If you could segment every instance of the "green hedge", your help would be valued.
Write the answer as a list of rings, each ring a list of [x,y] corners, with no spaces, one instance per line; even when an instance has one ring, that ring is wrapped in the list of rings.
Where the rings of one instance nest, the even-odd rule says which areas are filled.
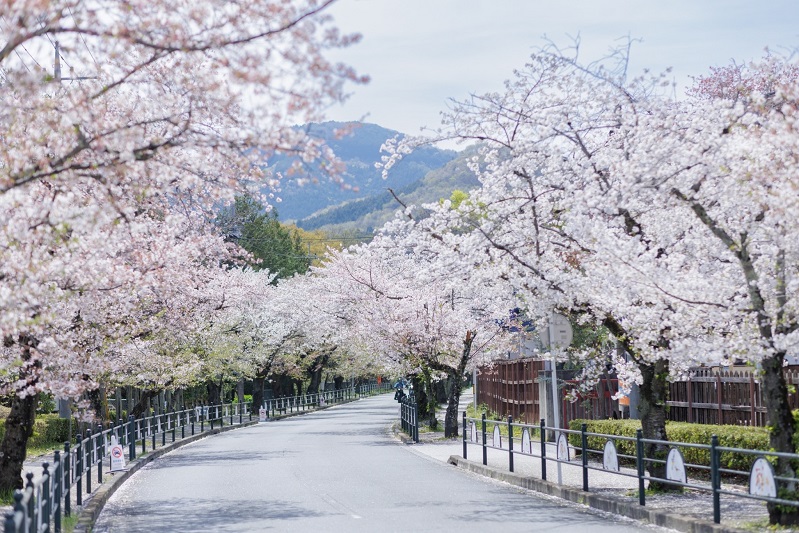
[[[709,445],[713,434],[719,436],[719,446],[752,450],[770,450],[768,428],[730,425],[709,425],[667,421],[666,428],[668,439],[675,442]],[[582,423],[586,423],[588,432],[622,436],[635,438],[637,429],[641,427],[639,420],[572,420],[569,425],[570,429],[580,431]],[[757,456],[725,452],[720,455],[721,467],[735,470],[748,471]],[[680,449],[687,463],[709,466],[710,461],[709,450],[685,447]],[[635,455],[635,441],[616,441],[618,454]],[[588,437],[588,447],[593,450],[603,450],[606,439],[601,437]],[[580,434],[570,434],[569,439],[571,445],[579,448],[581,444]],[[794,441],[799,449],[799,431],[794,436]],[[796,411],[793,417],[798,418]]]
[[[59,418],[57,414],[48,414],[46,415],[37,415],[34,424],[33,434],[28,442],[28,448],[39,448],[58,447],[69,439],[69,424],[73,423],[72,432],[73,436],[77,426],[73,420]],[[5,436],[5,419],[0,419],[0,440]]]

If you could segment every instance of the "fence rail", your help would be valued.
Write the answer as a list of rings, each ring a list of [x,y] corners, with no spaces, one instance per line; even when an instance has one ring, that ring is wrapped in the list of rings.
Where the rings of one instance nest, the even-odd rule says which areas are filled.
[[[73,492],[77,506],[83,505],[84,496],[92,493],[93,481],[99,486],[103,481],[104,463],[110,469],[112,436],[122,448],[124,457],[128,463],[156,448],[176,441],[223,426],[240,425],[251,420],[254,413],[250,403],[229,403],[231,404],[203,405],[178,411],[170,411],[136,419],[132,416],[125,422],[120,421],[105,429],[100,426],[86,431],[84,438],[78,437],[74,447],[69,442],[65,443],[63,452],[55,451],[52,463],[44,463],[41,478],[35,483],[33,473],[28,471],[24,488],[14,492],[13,511],[5,515],[3,531],[7,533],[60,533],[62,529],[62,518],[70,516]],[[301,397],[272,399],[274,411],[280,406],[285,409],[311,405],[309,396],[316,396],[316,403],[341,401],[345,398],[355,398],[391,390],[390,385],[373,383],[337,391],[332,391]]]
[[[400,417],[402,430],[410,436],[414,442],[419,443],[419,437],[418,407],[414,394],[400,396],[398,400],[400,404]]]
[[[468,445],[479,446],[482,451],[482,464],[487,465],[487,449],[494,449],[508,454],[508,470],[513,473],[515,456],[526,456],[540,460],[541,478],[547,481],[547,463],[572,465],[582,468],[582,491],[590,491],[589,474],[591,470],[638,479],[639,505],[646,506],[646,482],[658,482],[704,492],[710,496],[714,523],[721,521],[721,496],[750,499],[799,508],[799,501],[778,497],[783,486],[787,487],[795,483],[796,478],[782,478],[774,474],[771,464],[779,457],[795,461],[799,460],[799,454],[789,454],[763,450],[751,450],[719,446],[718,437],[713,435],[708,444],[700,444],[644,439],[641,430],[637,430],[636,437],[630,437],[588,432],[584,423],[579,431],[546,426],[543,418],[538,425],[514,423],[513,417],[503,420],[487,420],[484,414],[481,419],[469,418],[463,411],[463,458],[468,459]],[[644,450],[647,444],[662,445],[679,452],[679,458],[664,460],[645,457]],[[722,453],[729,460],[729,453],[751,457],[752,468],[748,471],[739,468],[722,468]],[[741,492],[725,486],[722,474],[733,476],[743,476],[749,479],[749,492]],[[686,462],[683,457],[689,450],[700,450],[709,456],[709,465]],[[647,466],[666,463],[666,478],[660,478],[647,473]],[[690,480],[686,474],[687,468],[709,473],[709,480]],[[547,431],[555,434],[555,454],[547,454]],[[605,441],[604,450],[589,448],[589,439]],[[634,469],[621,469],[619,459],[634,463]],[[616,446],[622,449],[631,448],[634,453],[619,453]],[[601,457],[601,463],[589,461],[591,455]],[[573,445],[569,436],[578,441],[580,445]],[[520,437],[514,437],[514,431],[522,433]],[[508,445],[503,446],[503,438]]]
[[[477,377],[477,402],[488,406],[492,411],[506,415],[510,415],[519,420],[534,421],[540,419],[542,415],[539,394],[539,372],[544,370],[544,361],[529,359],[516,359],[516,360],[496,362],[492,367],[486,367],[479,369]]]
[[[329,405],[355,399],[366,396],[388,392],[393,389],[387,381],[380,383],[369,383],[343,389],[289,397],[281,397],[264,400],[263,406],[266,410],[268,416],[273,418],[280,414],[288,414],[313,410]]]
[[[691,372],[686,378],[669,383],[668,416],[670,420],[707,424],[723,424],[765,426],[769,423],[757,372],[747,370],[721,371],[714,369],[702,369]],[[539,383],[548,379],[549,372],[544,371],[544,362],[532,359],[517,359],[498,362],[491,367],[481,368],[478,373],[477,386],[477,401],[487,405],[489,409],[504,416],[511,415],[516,420],[532,423],[546,415],[542,413],[539,398]],[[619,390],[618,379],[604,376],[591,391],[581,391],[576,402],[565,399],[570,390],[578,388],[578,381],[567,378],[560,382],[562,423],[564,428],[574,419],[594,419],[619,418],[624,416],[617,400],[612,398]],[[792,409],[799,409],[799,366],[785,367],[784,375],[790,390],[789,401]]]

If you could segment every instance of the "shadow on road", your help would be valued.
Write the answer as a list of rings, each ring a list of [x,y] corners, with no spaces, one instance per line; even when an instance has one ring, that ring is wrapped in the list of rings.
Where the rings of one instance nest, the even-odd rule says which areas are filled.
[[[323,513],[298,505],[294,502],[276,499],[248,506],[245,502],[241,502],[241,509],[220,505],[220,500],[210,499],[201,500],[177,498],[150,503],[141,502],[134,506],[122,506],[115,511],[114,523],[124,523],[125,533],[162,531],[166,532],[227,531],[239,531],[252,530],[252,524],[259,524],[258,529],[274,529],[285,530],[289,526],[284,521],[329,516],[329,513]],[[100,524],[95,533],[112,533],[115,529],[113,524]],[[191,509],[191,513],[187,513],[186,509]]]

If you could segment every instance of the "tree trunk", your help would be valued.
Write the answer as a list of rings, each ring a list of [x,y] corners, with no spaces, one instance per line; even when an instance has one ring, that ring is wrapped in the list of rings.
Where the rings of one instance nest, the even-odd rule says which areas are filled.
[[[315,358],[308,370],[308,374],[310,378],[310,382],[306,390],[310,394],[318,393],[321,382],[322,374],[329,358],[329,354],[323,354]]]
[[[335,390],[342,390],[344,387],[344,381],[346,379],[342,376],[335,376],[334,379],[334,384]]]
[[[158,395],[158,391],[152,390],[145,390],[142,391],[136,404],[130,412],[129,414],[134,416],[135,419],[141,418],[148,408],[150,400]]]
[[[5,434],[0,445],[0,492],[7,493],[15,489],[23,489],[22,469],[27,449],[27,443],[33,432],[33,426],[35,418],[38,394],[32,394],[22,398],[17,394],[13,394],[10,413],[5,423]],[[38,379],[39,362],[31,362],[31,348],[36,346],[35,340],[25,335],[21,335],[18,342],[22,349],[21,358],[23,363],[19,372],[19,379],[26,387],[35,385]],[[4,339],[6,346],[13,345],[13,339]]]
[[[447,403],[450,396],[448,388],[448,384],[450,380],[452,374],[448,371],[446,380],[440,380],[433,383],[432,386],[433,393],[432,395],[436,404]]]
[[[263,392],[265,380],[265,375],[258,374],[254,377],[253,381],[252,402],[253,400],[252,409],[257,410],[263,406],[264,402],[264,394]]]
[[[22,468],[26,453],[27,441],[32,436],[37,400],[37,395],[30,395],[24,398],[14,395],[12,399],[10,414],[6,420],[5,428],[5,435],[0,446],[0,493],[6,493],[14,489],[23,489]]]
[[[458,411],[461,388],[460,384],[462,383],[467,364],[471,354],[471,349],[475,335],[473,331],[467,331],[466,336],[463,342],[463,349],[460,361],[457,368],[452,372],[448,374],[448,378],[452,378],[444,424],[445,428],[445,438],[451,438],[458,437],[459,433],[458,430],[459,426]]]
[[[422,404],[424,407],[424,415],[419,414],[420,418],[423,416],[428,420],[428,425],[431,430],[438,430],[438,421],[436,413],[439,403],[436,398],[435,385],[432,379],[430,369],[422,367],[422,381],[417,391],[417,385],[414,383],[414,394],[418,409]]]
[[[640,395],[639,412],[641,419],[643,437],[646,439],[667,440],[666,429],[666,412],[669,389],[668,383],[669,367],[668,360],[658,359],[654,364],[642,363],[638,365],[643,378],[643,382],[640,387]],[[645,458],[660,460],[664,463],[647,462],[647,470],[650,476],[665,479],[666,475],[666,467],[665,462],[669,452],[669,446],[662,444],[644,444]],[[657,490],[675,491],[682,489],[677,485],[660,482],[650,481],[650,488]]]
[[[213,380],[209,380],[207,383],[208,397],[208,401],[209,405],[217,405],[222,403],[222,387]]]
[[[95,412],[96,422],[99,423],[103,423],[109,418],[108,403],[105,387],[102,385],[95,389],[87,391],[86,395],[91,405],[91,409]]]
[[[779,352],[773,356],[762,360],[763,377],[761,386],[763,393],[769,421],[769,428],[770,448],[778,452],[795,453],[796,449],[793,440],[795,429],[794,419],[787,401],[788,392],[783,370],[784,352]],[[794,507],[767,504],[771,524],[790,525],[799,524],[799,510]],[[775,470],[775,476],[790,478],[795,478],[795,471],[790,459],[778,458]],[[778,481],[778,497],[786,499],[796,499],[797,493],[796,483]]]

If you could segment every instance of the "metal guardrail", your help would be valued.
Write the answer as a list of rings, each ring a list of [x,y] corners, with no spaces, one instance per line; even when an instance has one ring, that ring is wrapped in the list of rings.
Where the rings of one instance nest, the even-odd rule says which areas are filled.
[[[110,462],[110,443],[113,435],[126,453],[128,462],[134,460],[140,443],[142,455],[146,453],[149,439],[153,451],[157,446],[157,438],[161,437],[161,446],[166,445],[168,434],[171,442],[186,438],[187,430],[192,435],[204,432],[206,424],[211,431],[216,426],[243,424],[245,416],[248,421],[253,418],[249,403],[233,403],[197,407],[180,411],[173,411],[136,419],[131,416],[127,422],[116,424],[106,429],[99,426],[94,431],[87,430],[85,438],[77,440],[74,449],[69,442],[65,443],[63,452],[55,450],[53,463],[44,463],[42,477],[34,484],[32,471],[26,474],[27,483],[23,489],[14,491],[13,512],[5,514],[3,532],[8,533],[60,533],[62,529],[62,518],[71,515],[72,491],[74,487],[77,506],[82,505],[84,494],[92,494],[93,467],[97,472],[97,485],[103,483],[103,464],[107,458]]]
[[[770,466],[760,463],[761,467],[767,467],[775,483],[772,497],[751,492],[758,459],[783,458],[799,461],[799,455],[760,450],[751,450],[718,446],[718,436],[713,435],[710,444],[699,444],[657,440],[643,438],[642,429],[638,429],[635,437],[587,432],[587,424],[582,424],[581,431],[547,427],[543,418],[539,425],[514,423],[512,417],[508,417],[507,421],[487,420],[484,414],[481,419],[467,417],[464,411],[463,416],[463,458],[468,459],[468,444],[480,446],[482,450],[482,463],[487,466],[487,449],[500,450],[508,454],[508,470],[514,472],[514,455],[538,458],[541,462],[541,478],[547,481],[547,462],[582,467],[582,490],[589,492],[589,471],[593,470],[638,479],[639,505],[646,505],[645,484],[647,480],[707,492],[712,496],[713,521],[718,524],[721,519],[720,495],[758,500],[764,502],[799,507],[799,501],[779,498],[778,483],[796,483],[799,479],[782,477],[773,474]],[[689,468],[710,473],[710,482],[682,479],[653,477],[646,472],[647,465],[655,463],[666,464],[664,460],[645,457],[644,448],[646,444],[665,445],[671,450],[679,450],[691,448],[707,451],[710,458],[710,466],[684,462],[681,450],[679,456],[684,471]],[[605,457],[605,450],[590,449],[587,442],[590,437],[604,438],[613,445],[613,453],[616,457],[635,464],[635,473],[624,472],[617,466],[610,469],[604,461],[601,467],[589,463],[589,454]],[[735,453],[757,457],[756,461],[750,472],[721,467],[721,453]],[[722,474],[744,476],[751,481],[749,493],[726,489],[723,485]],[[567,446],[566,459],[548,454],[546,436],[548,431],[555,434],[556,450],[560,443],[560,435],[567,436],[564,440]],[[615,453],[617,441],[634,443],[635,455]],[[568,435],[580,435],[581,446],[574,446],[568,443]],[[571,458],[571,451],[581,452],[578,465]],[[514,428],[522,429],[522,437],[513,437]],[[514,449],[514,440],[520,443],[529,443],[526,451],[523,445]],[[488,424],[493,427],[491,438],[487,433]],[[507,439],[508,448],[502,446],[502,438]],[[499,427],[505,428],[507,435],[500,434]],[[500,441],[496,442],[498,432]],[[535,432],[538,437],[534,443]]]
[[[296,412],[310,411],[333,404],[356,399],[367,396],[389,392],[392,388],[389,383],[384,382],[379,384],[375,383],[362,384],[347,388],[297,396],[273,398],[264,401],[263,406],[267,412],[267,416],[273,418],[280,414],[290,414]]]
[[[414,395],[412,393],[406,396],[404,395],[397,399],[400,404],[400,417],[402,430],[410,436],[416,444],[419,440],[418,406]]]
[[[70,516],[73,490],[77,506],[83,505],[83,495],[92,493],[93,468],[97,471],[96,482],[99,486],[103,481],[103,463],[110,460],[110,445],[112,435],[122,447],[127,461],[136,460],[137,452],[142,455],[157,448],[160,440],[160,446],[203,432],[227,425],[238,425],[253,419],[251,402],[199,406],[179,411],[171,411],[137,419],[132,416],[124,423],[120,421],[105,430],[99,424],[95,430],[87,430],[84,438],[77,441],[73,448],[69,442],[65,443],[63,452],[55,450],[53,463],[44,463],[41,479],[34,483],[34,473],[26,473],[27,482],[22,490],[14,491],[13,512],[5,514],[3,532],[8,533],[60,533],[62,529],[62,518]],[[387,383],[370,383],[337,391],[328,391],[313,395],[268,400],[273,411],[307,409],[315,402],[316,406],[388,392],[392,387]]]

